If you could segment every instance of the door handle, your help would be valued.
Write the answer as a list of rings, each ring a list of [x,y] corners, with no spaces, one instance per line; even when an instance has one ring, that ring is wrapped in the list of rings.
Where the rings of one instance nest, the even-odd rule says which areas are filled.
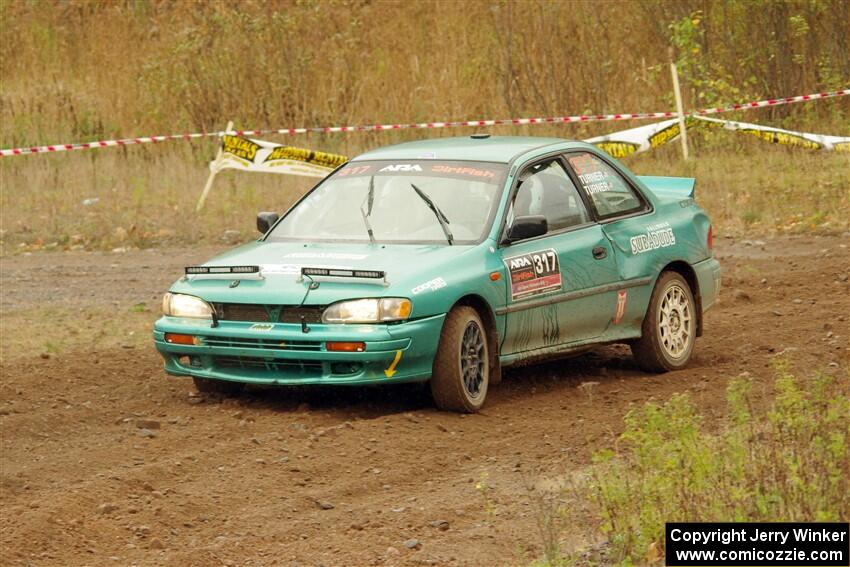
[[[607,257],[607,248],[603,246],[600,246],[593,248],[592,253],[594,258],[598,260],[603,259]]]

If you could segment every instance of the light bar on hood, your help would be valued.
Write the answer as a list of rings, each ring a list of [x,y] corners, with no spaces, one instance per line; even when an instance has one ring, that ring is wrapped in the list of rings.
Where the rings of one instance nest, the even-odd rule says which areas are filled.
[[[260,266],[254,265],[244,265],[242,266],[193,266],[185,267],[185,276],[187,277],[206,279],[262,279]]]
[[[333,279],[340,278],[337,281],[345,279],[358,281],[367,280],[371,280],[375,283],[382,283],[387,286],[385,271],[375,270],[365,270],[342,268],[310,267],[301,267],[301,278],[308,278],[312,279],[319,278],[328,278]]]

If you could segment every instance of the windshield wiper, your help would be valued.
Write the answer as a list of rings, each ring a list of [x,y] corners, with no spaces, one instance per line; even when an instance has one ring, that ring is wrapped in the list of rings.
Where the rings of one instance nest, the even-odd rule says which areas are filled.
[[[449,245],[453,245],[453,236],[448,227],[449,221],[446,217],[433,201],[422,190],[412,183],[410,185],[431,210],[435,215],[448,241]]]
[[[374,198],[374,175],[370,179],[368,193],[362,205],[361,203],[360,211],[370,239],[370,243],[374,244],[375,240],[372,227],[368,217],[371,215]],[[368,209],[364,212],[363,206],[368,204]]]

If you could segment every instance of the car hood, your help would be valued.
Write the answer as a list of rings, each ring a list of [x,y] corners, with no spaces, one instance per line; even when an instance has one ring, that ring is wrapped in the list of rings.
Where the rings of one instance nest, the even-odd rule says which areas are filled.
[[[171,291],[195,295],[212,302],[279,304],[326,305],[346,298],[389,296],[410,297],[415,287],[447,274],[456,262],[464,263],[477,246],[301,243],[256,241],[231,250],[206,262],[203,266],[259,266],[263,277],[259,279],[242,278],[238,275],[224,279],[208,279],[201,277],[182,278],[172,286]],[[300,272],[302,267],[385,271],[386,280],[316,278],[320,282],[318,287],[307,292],[308,283],[301,279]]]

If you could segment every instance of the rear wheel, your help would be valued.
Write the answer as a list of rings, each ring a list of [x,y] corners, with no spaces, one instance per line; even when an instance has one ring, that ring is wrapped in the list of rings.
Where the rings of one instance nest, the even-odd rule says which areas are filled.
[[[651,372],[664,372],[683,368],[688,362],[692,353],[696,336],[696,305],[692,291],[683,277],[675,272],[663,272],[656,284],[642,327],[642,337],[631,346],[635,360],[643,370]]]
[[[214,394],[226,396],[235,396],[242,392],[245,386],[245,383],[222,380],[209,379],[197,377],[193,377],[193,381],[196,388],[199,392],[209,394]]]
[[[482,321],[476,310],[467,306],[458,306],[451,310],[446,317],[434,362],[430,383],[432,395],[439,409],[463,412],[476,412],[483,406],[489,386],[490,362],[486,330]]]

